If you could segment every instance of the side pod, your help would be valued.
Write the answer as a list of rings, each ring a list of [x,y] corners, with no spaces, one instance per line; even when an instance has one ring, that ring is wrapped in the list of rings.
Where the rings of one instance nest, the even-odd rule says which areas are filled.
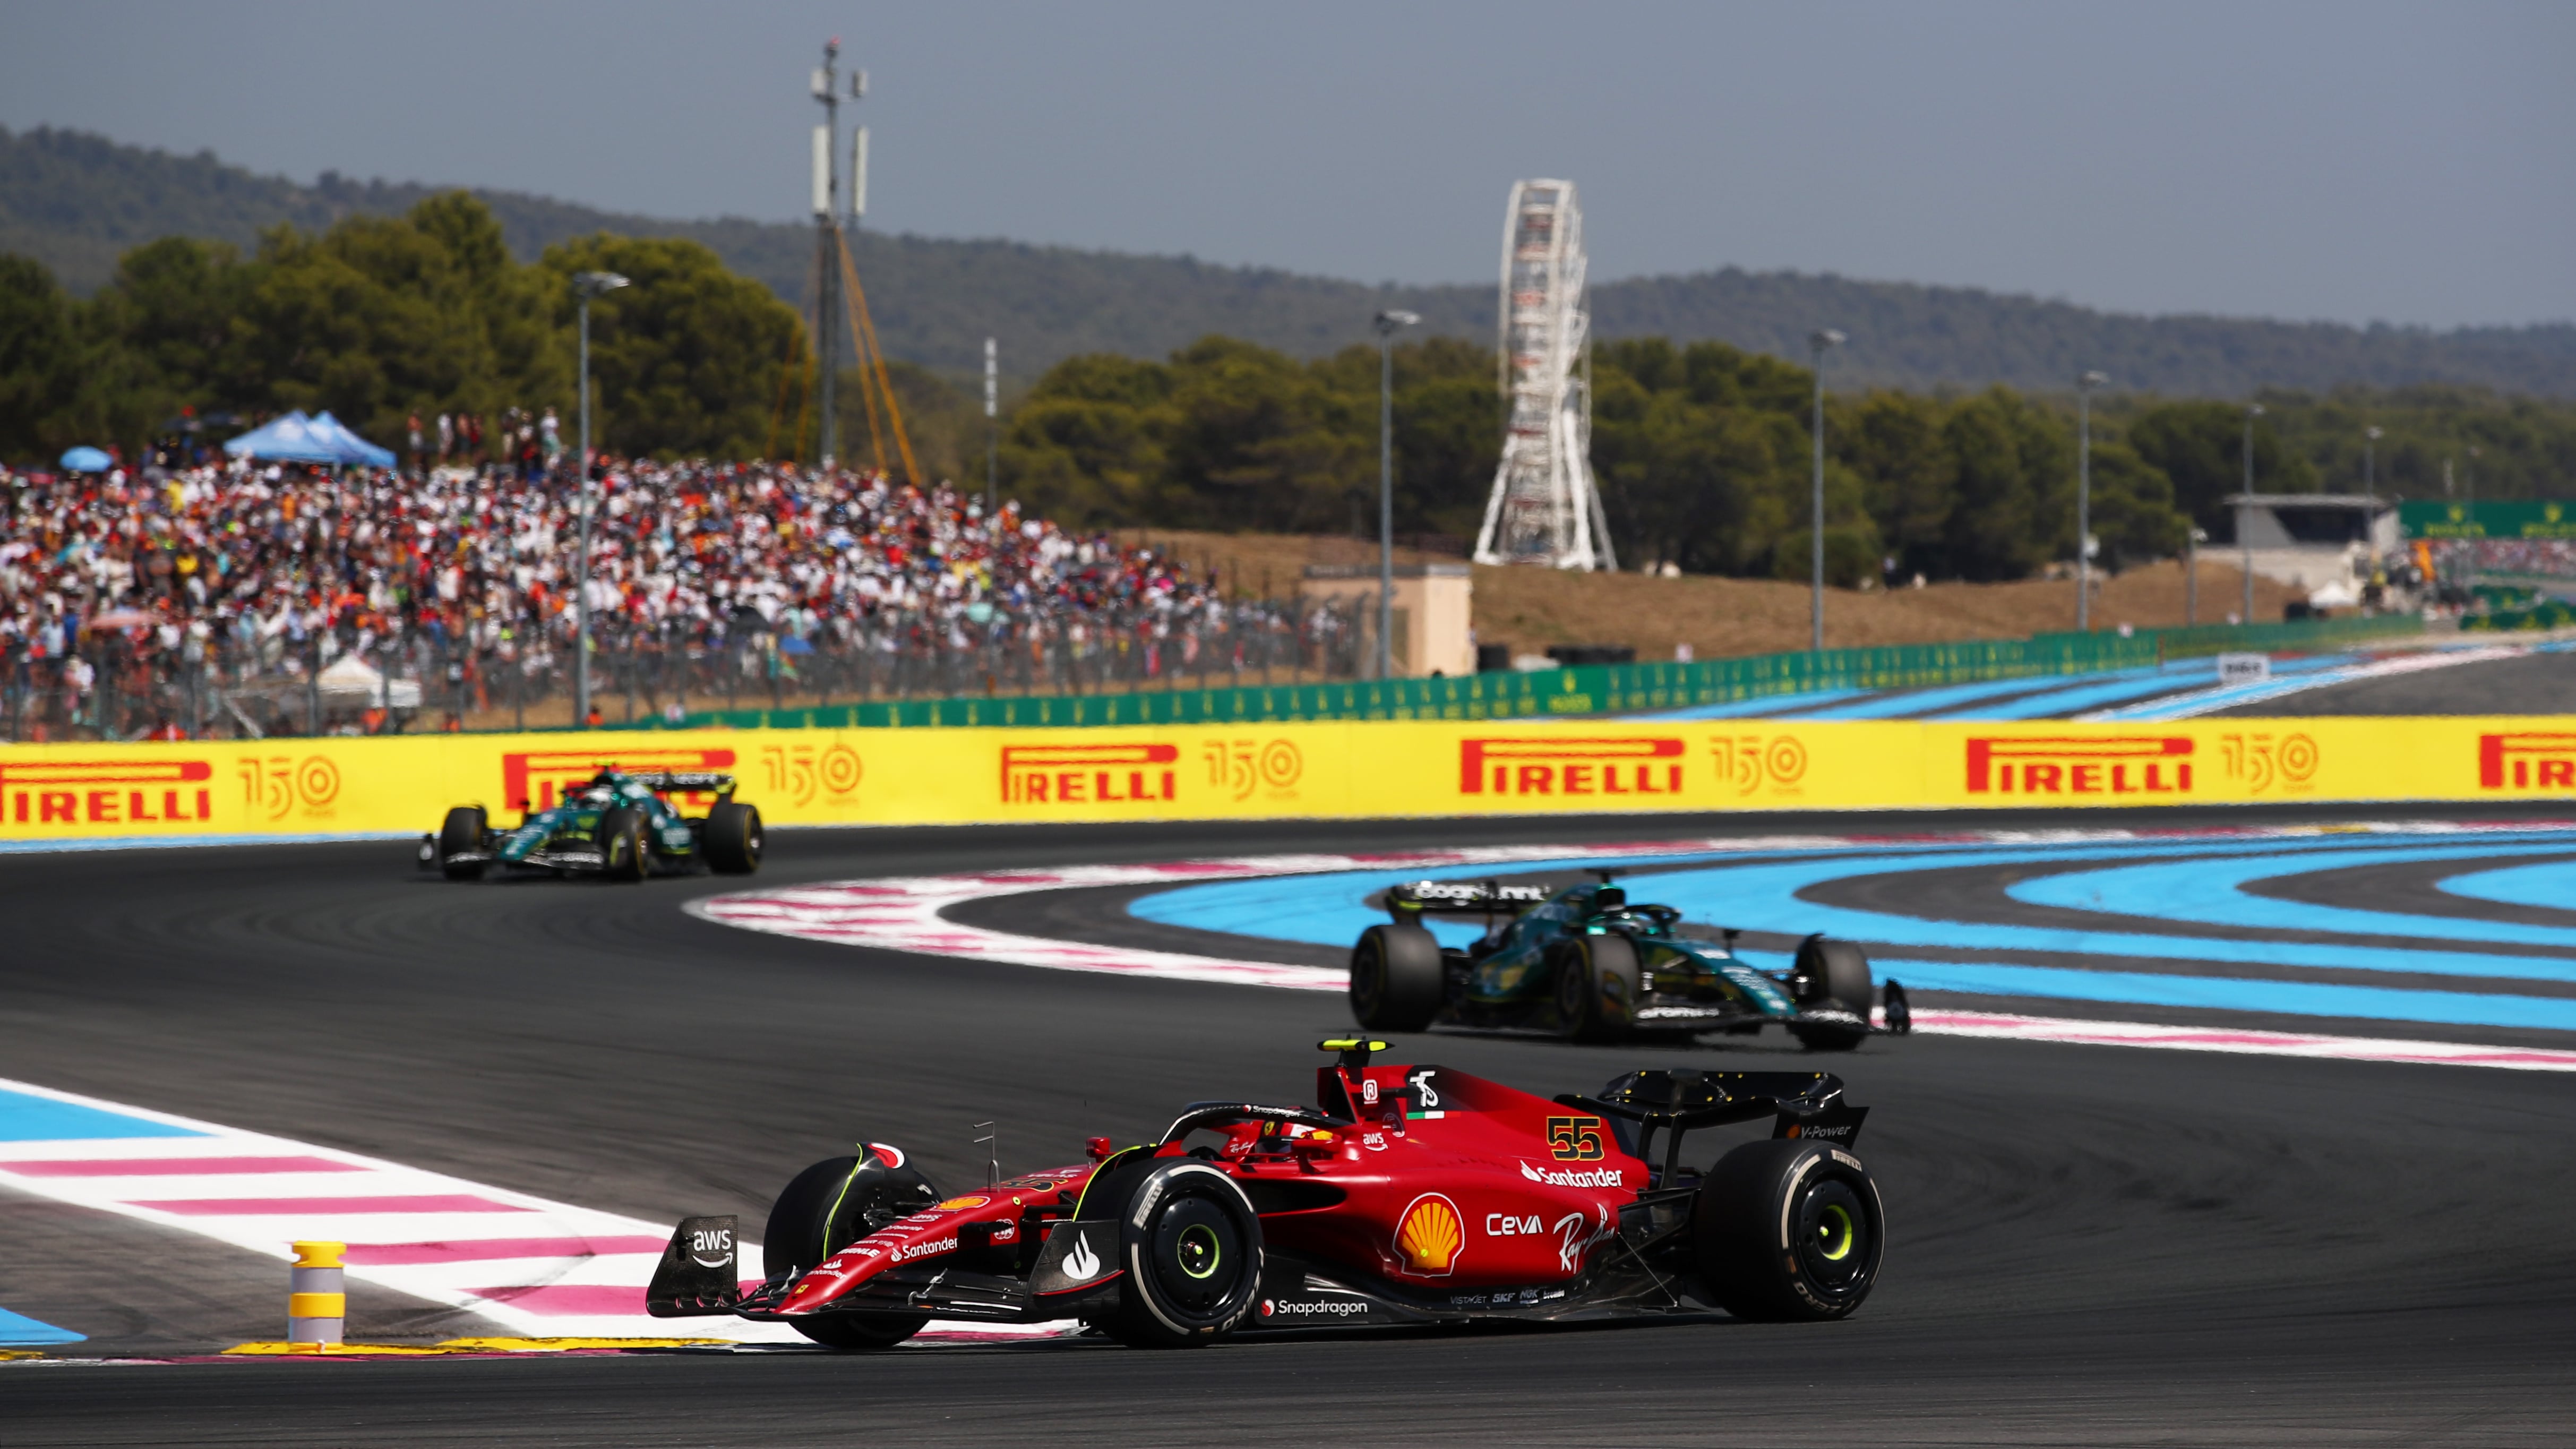
[[[733,1216],[703,1216],[683,1219],[666,1247],[647,1288],[647,1313],[656,1318],[726,1315],[733,1312],[740,1300],[737,1218]]]

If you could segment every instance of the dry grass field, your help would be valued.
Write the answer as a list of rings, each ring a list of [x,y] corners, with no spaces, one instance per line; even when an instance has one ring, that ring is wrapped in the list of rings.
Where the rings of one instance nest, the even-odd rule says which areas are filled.
[[[1631,574],[1571,574],[1533,569],[1478,567],[1473,577],[1475,626],[1479,642],[1501,642],[1524,654],[1572,643],[1631,645],[1641,661],[1671,659],[1677,645],[1689,644],[1698,658],[1785,652],[1808,646],[1809,590],[1801,583],[1698,576],[1667,579]],[[1945,583],[1887,591],[1828,590],[1825,641],[1835,647],[2020,637],[2074,627],[2074,583],[2064,579],[1992,584]],[[1375,546],[1347,538],[1142,530],[1121,535],[1176,554],[1196,572],[1214,566],[1233,588],[1285,593],[1308,563],[1374,563]],[[2167,561],[2097,580],[2093,622],[2097,628],[2170,626],[2185,623],[2185,586],[2181,563]],[[2241,600],[2241,575],[2231,562],[2212,554],[2200,563],[2198,622],[2222,622]],[[2293,591],[2258,577],[2255,610],[2257,620],[2278,620]],[[1400,561],[1419,562],[1425,555],[1400,549]]]

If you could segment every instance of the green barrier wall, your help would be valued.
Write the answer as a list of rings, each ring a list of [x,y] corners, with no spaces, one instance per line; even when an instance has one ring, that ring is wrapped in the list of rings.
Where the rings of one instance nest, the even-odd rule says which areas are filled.
[[[1792,653],[1699,662],[1594,666],[1445,678],[1086,695],[984,696],[886,701],[823,707],[715,711],[691,714],[681,726],[654,720],[610,728],[866,728],[1213,724],[1351,720],[1464,720],[1576,716],[1688,707],[1823,690],[1921,687],[2135,668],[2226,651],[2297,652],[2422,631],[2421,621],[2410,616],[2155,631],[2046,634],[2018,641],[1981,641]]]

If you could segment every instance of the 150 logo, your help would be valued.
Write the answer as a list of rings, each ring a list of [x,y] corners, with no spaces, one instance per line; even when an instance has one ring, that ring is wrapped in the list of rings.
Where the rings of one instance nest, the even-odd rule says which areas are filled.
[[[1286,739],[1274,739],[1265,744],[1246,739],[1207,743],[1202,749],[1211,788],[1226,792],[1237,802],[1249,800],[1257,790],[1267,791],[1271,798],[1294,798],[1294,788],[1302,776],[1304,758],[1296,746]]]
[[[298,761],[292,756],[281,755],[236,757],[235,765],[244,790],[245,806],[255,818],[268,821],[284,820],[292,813],[319,815],[328,813],[341,789],[341,776],[335,763],[325,756],[313,755]]]
[[[2220,750],[2228,775],[2243,782],[2249,791],[2260,794],[2279,786],[2283,793],[2298,793],[2308,789],[2321,761],[2317,745],[2309,735],[2293,732],[2276,736],[2269,732],[2252,733],[2230,733],[2220,737]]]
[[[1794,736],[1749,734],[1712,736],[1711,745],[1720,780],[1746,797],[1766,788],[1776,793],[1795,793],[1810,763],[1804,744]]]
[[[767,787],[774,794],[799,807],[811,804],[819,794],[845,798],[855,792],[865,773],[859,753],[844,743],[836,742],[820,748],[807,744],[762,746],[762,755]]]

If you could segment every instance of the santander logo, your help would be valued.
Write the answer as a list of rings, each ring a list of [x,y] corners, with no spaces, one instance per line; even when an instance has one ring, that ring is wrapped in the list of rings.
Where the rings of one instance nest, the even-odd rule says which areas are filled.
[[[1519,1164],[1522,1175],[1529,1180],[1559,1187],[1619,1187],[1623,1185],[1623,1175],[1617,1168],[1603,1168],[1572,1171],[1538,1169],[1524,1161]]]
[[[1062,1261],[1060,1267],[1067,1278],[1076,1282],[1086,1281],[1097,1276],[1101,1270],[1100,1260],[1089,1248],[1086,1236],[1077,1233],[1074,1246]]]

